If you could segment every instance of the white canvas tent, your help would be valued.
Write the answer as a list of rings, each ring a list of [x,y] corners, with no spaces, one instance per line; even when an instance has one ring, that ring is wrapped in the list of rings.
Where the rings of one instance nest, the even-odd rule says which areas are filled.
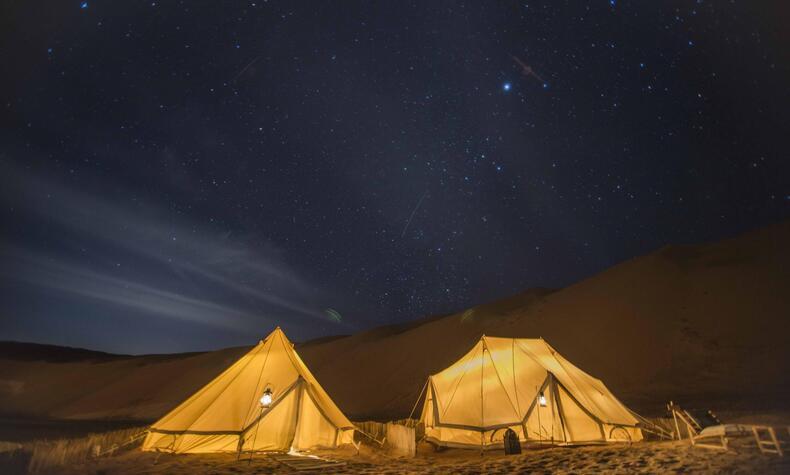
[[[142,450],[181,453],[232,452],[245,451],[283,451],[305,449],[318,446],[332,447],[353,441],[353,426],[328,396],[294,350],[292,344],[278,327],[266,338],[211,382],[151,426]],[[271,402],[266,406],[260,401],[266,391],[271,395]]]
[[[424,424],[427,440],[441,446],[490,448],[502,447],[504,431],[508,428],[514,430],[521,441],[554,443],[562,445],[642,440],[642,434],[635,415],[614,397],[602,382],[571,364],[542,339],[524,339],[498,338],[483,336],[467,354],[446,369],[428,378],[421,420]]]

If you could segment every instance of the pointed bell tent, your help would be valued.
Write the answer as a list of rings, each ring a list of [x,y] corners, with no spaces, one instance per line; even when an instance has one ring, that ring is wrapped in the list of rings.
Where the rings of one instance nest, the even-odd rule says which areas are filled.
[[[335,447],[353,440],[353,425],[332,401],[294,350],[292,344],[278,326],[272,333],[216,378],[151,426],[142,450],[181,453],[234,452],[249,451],[283,451],[316,447]]]
[[[498,338],[483,336],[467,354],[446,369],[428,378],[421,420],[425,426],[426,439],[440,446],[486,448],[503,447],[504,432],[509,428],[515,431],[521,441],[551,443],[564,445],[642,440],[637,416],[616,399],[600,380],[589,375],[570,363],[542,339],[524,339]]]

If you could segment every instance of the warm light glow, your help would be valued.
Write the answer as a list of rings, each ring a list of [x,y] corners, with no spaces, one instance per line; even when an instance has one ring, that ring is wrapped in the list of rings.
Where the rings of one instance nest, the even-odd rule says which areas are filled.
[[[543,392],[540,392],[538,396],[538,402],[541,407],[546,407],[547,404],[546,399],[546,398]]]
[[[260,403],[263,408],[267,408],[271,405],[272,401],[272,393],[270,389],[266,389],[260,399]]]

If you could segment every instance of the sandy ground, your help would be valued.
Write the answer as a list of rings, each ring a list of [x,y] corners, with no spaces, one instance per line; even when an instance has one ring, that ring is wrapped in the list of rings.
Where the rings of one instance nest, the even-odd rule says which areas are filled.
[[[685,442],[644,442],[629,446],[623,445],[529,450],[519,455],[507,456],[500,453],[487,453],[483,456],[474,451],[452,450],[436,453],[428,447],[420,447],[417,457],[412,459],[388,457],[383,451],[363,447],[358,455],[354,449],[316,452],[321,456],[346,462],[345,466],[334,469],[322,469],[321,473],[389,474],[459,474],[553,473],[560,474],[585,473],[790,473],[790,456],[762,455],[749,437],[731,440],[731,450],[724,452],[692,447]],[[237,460],[235,455],[160,455],[133,450],[117,456],[74,467],[59,473],[78,474],[193,474],[197,473],[228,474],[259,473],[263,474],[292,473],[290,469],[261,454]]]

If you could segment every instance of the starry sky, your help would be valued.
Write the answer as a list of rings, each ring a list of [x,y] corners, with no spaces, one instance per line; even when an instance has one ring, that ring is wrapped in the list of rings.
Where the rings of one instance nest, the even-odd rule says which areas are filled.
[[[533,287],[562,287],[667,244],[715,240],[790,217],[790,158],[786,141],[790,130],[790,3],[745,1],[293,2],[86,1],[5,2],[0,15],[0,340],[34,341],[132,353],[200,350],[253,343],[279,324],[296,341],[451,312]]]

